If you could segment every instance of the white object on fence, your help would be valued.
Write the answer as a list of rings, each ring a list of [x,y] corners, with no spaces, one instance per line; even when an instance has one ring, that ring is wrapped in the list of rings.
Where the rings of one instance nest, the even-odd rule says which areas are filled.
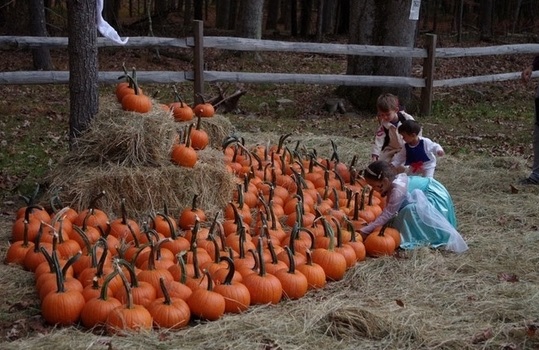
[[[99,31],[102,35],[119,44],[126,44],[129,38],[121,39],[117,32],[109,23],[105,21],[102,15],[103,7],[103,0],[96,0],[97,12],[97,27]]]
[[[412,0],[411,6],[409,19],[412,20],[418,20],[419,17],[421,0]]]

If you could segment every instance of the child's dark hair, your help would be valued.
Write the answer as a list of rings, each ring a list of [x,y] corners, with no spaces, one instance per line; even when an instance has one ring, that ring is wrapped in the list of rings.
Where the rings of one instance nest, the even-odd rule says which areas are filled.
[[[380,95],[377,99],[377,109],[381,110],[381,111],[385,112],[393,110],[398,110],[399,108],[399,101],[398,97],[392,94],[388,93],[385,93]]]
[[[363,172],[363,177],[366,179],[377,181],[387,178],[391,181],[393,181],[395,174],[394,168],[387,161],[383,161],[379,160],[380,161],[375,161],[369,164]]]
[[[417,121],[413,120],[404,120],[398,128],[399,135],[400,134],[406,133],[408,135],[416,134],[418,136],[421,131],[421,126]]]

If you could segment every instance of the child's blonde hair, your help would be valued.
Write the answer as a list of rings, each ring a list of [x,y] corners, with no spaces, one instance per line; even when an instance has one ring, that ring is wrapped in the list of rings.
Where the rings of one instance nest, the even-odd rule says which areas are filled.
[[[399,101],[398,97],[390,93],[385,93],[381,95],[380,95],[377,100],[377,109],[386,112],[399,109]]]

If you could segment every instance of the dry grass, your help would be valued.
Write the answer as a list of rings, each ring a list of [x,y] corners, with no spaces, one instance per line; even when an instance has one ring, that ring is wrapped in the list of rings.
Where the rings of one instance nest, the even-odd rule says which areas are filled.
[[[105,192],[105,196],[96,203],[97,207],[107,213],[112,217],[120,215],[120,205],[122,198],[126,199],[125,206],[129,215],[139,219],[162,209],[165,203],[171,210],[176,212],[191,205],[194,195],[198,195],[198,204],[210,213],[215,213],[226,205],[235,186],[234,178],[225,170],[222,155],[218,148],[223,138],[232,132],[232,126],[226,117],[204,118],[201,127],[207,132],[212,144],[204,150],[198,152],[199,159],[194,168],[179,167],[170,161],[170,152],[179,135],[190,122],[175,122],[171,115],[156,105],[150,113],[142,114],[121,111],[119,104],[109,98],[102,100],[99,113],[90,126],[89,131],[80,138],[76,149],[68,154],[48,175],[49,183],[49,197],[58,195],[64,205],[80,210],[88,208],[98,193]]]
[[[313,291],[298,301],[284,301],[274,306],[257,306],[240,315],[227,315],[215,322],[194,322],[186,329],[176,332],[157,331],[120,337],[75,328],[53,329],[41,325],[39,318],[27,318],[37,313],[38,305],[31,300],[30,274],[16,267],[1,266],[0,291],[8,297],[2,307],[3,322],[14,322],[7,335],[19,340],[1,342],[0,349],[98,349],[108,347],[114,349],[178,348],[187,349],[290,349],[328,348],[349,349],[534,349],[539,347],[539,336],[534,332],[539,325],[539,277],[536,272],[539,255],[539,240],[537,203],[538,187],[510,187],[517,178],[527,173],[525,161],[513,158],[461,158],[449,156],[441,159],[436,177],[452,192],[456,206],[460,230],[470,247],[469,251],[460,255],[424,248],[400,253],[393,257],[368,259],[349,270],[342,281],[330,283],[324,290]],[[368,159],[369,142],[335,137],[343,161],[349,161],[354,154],[363,160]],[[307,135],[301,141],[309,148],[316,148],[320,154],[329,155],[331,148],[327,137]],[[244,134],[247,145],[277,141],[279,134]],[[30,312],[7,307],[21,304],[30,305]],[[151,181],[152,174],[138,175]],[[10,234],[3,230],[4,242]],[[298,140],[297,136],[290,139],[292,145]],[[111,168],[110,173],[119,172]]]

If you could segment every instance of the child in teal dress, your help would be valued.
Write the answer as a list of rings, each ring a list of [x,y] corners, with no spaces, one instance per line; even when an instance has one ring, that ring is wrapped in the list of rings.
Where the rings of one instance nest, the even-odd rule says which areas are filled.
[[[443,247],[447,250],[459,253],[466,251],[468,246],[456,229],[457,223],[453,203],[450,195],[444,186],[432,177],[410,176],[403,173],[396,175],[394,169],[387,161],[375,161],[366,168],[363,175],[367,183],[375,190],[387,197],[386,204],[381,214],[372,222],[360,230],[362,234],[367,235],[392,219],[392,227],[396,228],[401,233],[401,248],[410,249],[422,246]]]

